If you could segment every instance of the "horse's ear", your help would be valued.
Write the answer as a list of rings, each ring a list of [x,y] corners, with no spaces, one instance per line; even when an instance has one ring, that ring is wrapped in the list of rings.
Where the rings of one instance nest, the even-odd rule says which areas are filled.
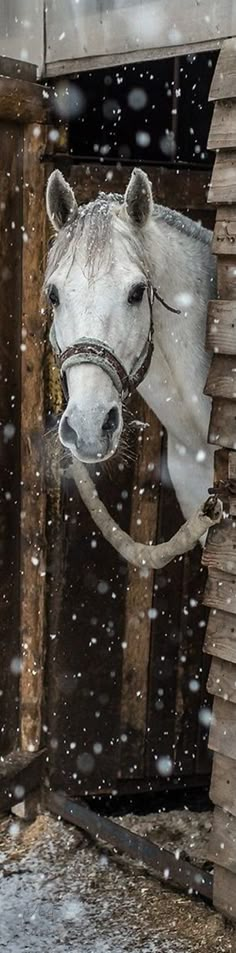
[[[135,168],[132,173],[125,195],[125,204],[128,215],[134,225],[142,227],[147,223],[152,214],[153,208],[152,190],[150,182],[146,173],[139,168]]]
[[[59,170],[54,170],[51,174],[48,180],[46,194],[46,205],[49,218],[56,231],[59,231],[68,221],[72,221],[77,215],[78,211],[78,207],[74,193],[69,184],[68,184]]]

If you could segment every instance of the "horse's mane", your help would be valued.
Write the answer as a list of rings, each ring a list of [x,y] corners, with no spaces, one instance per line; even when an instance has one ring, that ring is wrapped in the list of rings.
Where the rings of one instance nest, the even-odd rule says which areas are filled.
[[[169,225],[181,232],[192,238],[209,245],[212,239],[212,232],[204,227],[200,222],[196,222],[179,212],[157,204],[154,204],[154,219],[163,220]]]

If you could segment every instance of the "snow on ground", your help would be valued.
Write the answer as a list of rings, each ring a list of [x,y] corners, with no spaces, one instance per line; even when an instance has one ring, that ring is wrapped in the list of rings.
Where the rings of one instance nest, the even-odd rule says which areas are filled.
[[[235,937],[231,929],[225,927],[222,918],[202,902],[191,899],[160,885],[156,879],[140,867],[100,845],[95,846],[79,831],[47,815],[43,815],[30,825],[16,819],[4,820],[0,824],[0,951],[10,953],[71,953],[197,953],[234,953]],[[176,818],[180,812],[173,812],[176,816],[172,822],[168,814],[168,842],[174,841],[177,823],[180,838],[196,835],[197,824],[196,815],[190,817],[183,831],[183,818]],[[121,821],[144,833],[147,828],[152,831],[157,818],[153,815],[146,819],[130,817]],[[207,822],[204,818],[201,823],[205,831]]]

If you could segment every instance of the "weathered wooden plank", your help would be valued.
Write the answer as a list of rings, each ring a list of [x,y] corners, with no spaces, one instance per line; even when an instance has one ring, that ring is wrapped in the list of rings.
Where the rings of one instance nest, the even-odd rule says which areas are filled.
[[[229,256],[222,255],[218,257],[217,264],[217,292],[220,298],[224,300],[234,302],[236,299],[236,270],[234,258]]]
[[[234,703],[218,697],[216,697],[214,701],[209,737],[209,748],[219,754],[229,757],[235,761],[236,759],[236,707]]]
[[[203,552],[202,561],[209,569],[213,568],[229,573],[236,574],[236,523],[235,518],[231,516],[223,519],[219,525],[210,529],[207,540],[206,546]]]
[[[5,56],[0,56],[0,76],[10,77],[12,78],[31,81],[35,83],[37,78],[36,73],[36,66],[31,63],[20,59],[16,60],[11,57]]]
[[[222,149],[216,156],[211,180],[209,188],[208,201],[217,205],[218,204],[231,204],[236,202],[236,151],[234,150],[227,151]]]
[[[221,0],[215,0],[209,17],[209,0],[201,0],[201,4],[192,4],[189,8],[189,0],[183,0],[178,7],[178,19],[176,15],[176,0],[168,0],[168,17],[166,13],[166,0],[159,0],[157,17],[156,0],[146,0],[145,5],[139,0],[135,4],[135,17],[133,1],[125,0],[107,5],[90,4],[88,9],[87,0],[80,0],[80,4],[70,8],[70,18],[66,13],[64,0],[57,0],[55,30],[55,4],[48,4],[46,18],[46,63],[53,63],[61,59],[74,58],[78,60],[86,54],[90,58],[112,54],[127,53],[137,50],[140,56],[143,49],[168,47],[170,43],[175,49],[180,42],[181,45],[215,41],[217,46],[221,38],[233,35],[236,30],[236,15],[233,0],[226,0],[222,6]]]
[[[174,57],[184,56],[199,52],[209,53],[210,50],[219,50],[222,40],[216,38],[212,40],[197,41],[193,43],[187,43],[157,47],[152,47],[149,49],[138,47],[140,48],[126,52],[101,54],[92,56],[85,56],[55,60],[55,62],[47,62],[44,66],[43,75],[48,78],[71,75],[80,72],[99,69],[116,68],[121,65],[129,65],[133,63],[148,62],[154,60],[168,59]]]
[[[230,613],[226,613],[218,609],[212,609],[209,616],[204,646],[204,652],[218,658],[227,660],[236,663],[236,622],[235,615]]]
[[[19,79],[0,77],[0,113],[1,119],[7,119],[25,123],[36,122],[46,122],[50,96],[48,91],[43,86]]]
[[[209,150],[224,149],[230,149],[236,147],[236,102],[229,101],[223,103],[217,102],[214,109],[207,145]]]
[[[125,611],[123,662],[121,699],[120,728],[121,736],[127,736],[127,744],[121,744],[121,774],[127,774],[127,761],[129,769],[136,761],[139,775],[142,762],[144,771],[144,758],[146,734],[146,722],[151,629],[151,614],[153,595],[154,572],[150,571],[145,575],[130,567],[129,571]],[[162,440],[162,427],[139,395],[137,395],[135,410],[138,418],[144,422],[144,429],[140,439],[135,464],[130,525],[129,534],[137,540],[155,541],[159,499],[158,475],[160,476],[160,460]]]
[[[24,186],[23,209],[24,237],[23,246],[22,332],[23,348],[22,352],[21,467],[22,489],[21,505],[22,517],[21,544],[21,620],[22,664],[20,702],[21,716],[21,744],[23,750],[36,750],[40,745],[44,652],[45,574],[45,519],[46,503],[44,483],[44,379],[45,323],[40,307],[40,302],[46,246],[46,220],[44,208],[45,167],[39,160],[46,138],[46,127],[40,126],[40,135],[34,137],[34,126],[28,125],[24,132]]]
[[[234,100],[236,97],[236,40],[234,36],[232,39],[225,39],[221,50],[220,51],[214,74],[211,85],[209,96],[209,100],[214,100],[227,99]]]
[[[216,353],[231,355],[236,356],[236,305],[234,301],[228,300],[214,300],[209,302],[208,307],[207,327],[206,336],[206,348]]]
[[[213,803],[232,813],[236,819],[236,763],[232,758],[226,757],[223,755],[215,754],[213,760],[213,765],[210,792],[210,796]]]
[[[224,811],[219,807],[216,807],[214,812],[212,829],[209,840],[208,849],[208,859],[221,867],[225,868],[235,874],[236,872],[236,818],[228,812]]]
[[[223,913],[224,915],[229,917],[231,921],[236,921],[236,875],[230,871],[217,865],[216,865],[214,870],[213,893],[213,903],[216,909]]]
[[[20,602],[19,554],[20,546],[20,342],[21,301],[22,203],[22,159],[23,137],[21,128],[11,123],[0,124],[1,134],[0,167],[0,275],[1,287],[0,332],[1,365],[0,380],[1,431],[0,450],[0,558],[1,564],[0,583],[1,629],[0,709],[1,741],[1,754],[7,753],[17,745],[18,731],[20,644],[19,632]]]
[[[236,398],[236,356],[230,356],[214,354],[207,378],[206,384],[204,389],[204,393],[213,397],[222,397],[227,399]]]
[[[143,164],[143,168],[152,182],[154,200],[160,204],[167,205],[181,210],[188,208],[199,211],[207,208],[207,194],[210,178],[208,171],[200,170],[195,171],[181,170],[173,170],[162,167],[157,168],[148,164]],[[108,166],[82,164],[70,166],[70,183],[76,191],[78,201],[90,201],[96,198],[99,191],[124,193],[130,177],[130,167],[119,166],[115,165]]]
[[[223,698],[225,701],[229,701],[235,704],[236,702],[236,665],[231,662],[216,658],[213,657],[208,678],[207,688],[209,693]]]
[[[236,577],[231,574],[224,572],[222,575],[222,572],[215,569],[211,569],[208,574],[207,582],[203,600],[204,604],[216,609],[221,609],[227,612],[234,614],[236,613]]]
[[[231,206],[220,206],[217,211],[213,236],[212,249],[213,253],[219,255],[224,255],[228,256],[235,255],[236,251],[236,205]],[[235,105],[235,111],[236,109],[236,103]]]
[[[215,452],[214,461],[214,466],[216,482],[216,486],[218,487],[222,481],[232,484],[232,491],[235,487],[236,481],[236,455],[235,451],[232,451],[222,448]]]
[[[222,150],[225,152],[230,150],[229,159],[230,161],[232,157],[231,150],[236,147],[236,102],[231,99],[230,100],[221,102],[220,101],[215,104],[207,145],[208,149],[222,152]]]
[[[231,400],[227,400],[223,398],[215,398],[213,402],[208,437],[208,442],[217,446],[227,447],[236,450],[236,401]]]

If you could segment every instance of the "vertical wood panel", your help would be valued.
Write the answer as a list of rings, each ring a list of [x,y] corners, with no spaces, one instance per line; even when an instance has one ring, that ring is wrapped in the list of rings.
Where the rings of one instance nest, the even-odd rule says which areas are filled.
[[[0,483],[1,488],[0,511],[0,571],[1,639],[0,722],[1,726],[1,754],[8,752],[17,745],[20,647],[19,632],[19,567],[20,461],[20,323],[21,307],[22,183],[22,147],[23,141],[22,130],[11,123],[0,122],[1,139],[0,162],[0,228],[1,232],[0,253],[0,285],[1,289],[0,310],[0,455],[1,470]]]
[[[153,595],[154,572],[150,570],[145,574],[129,566],[125,613],[121,708],[121,736],[128,738],[121,746],[121,775],[131,769],[133,778],[145,770],[144,761],[146,730],[151,628],[151,615]],[[135,402],[135,410],[137,417],[143,421],[145,429],[137,442],[137,451],[134,472],[134,480],[132,492],[132,505],[129,531],[131,536],[138,541],[155,543],[158,512],[161,446],[162,442],[162,428],[153,413],[137,394]]]
[[[20,701],[21,705],[21,744],[23,750],[36,750],[40,744],[42,691],[44,658],[45,565],[45,518],[46,504],[44,474],[44,384],[45,320],[41,312],[41,294],[46,247],[46,221],[44,201],[45,167],[39,160],[46,143],[46,126],[37,127],[37,136],[33,124],[24,128],[24,149],[23,246],[22,252],[23,262],[22,335],[23,346],[22,357],[21,460],[22,493],[21,498],[22,524],[21,541],[21,622],[22,664]]]

